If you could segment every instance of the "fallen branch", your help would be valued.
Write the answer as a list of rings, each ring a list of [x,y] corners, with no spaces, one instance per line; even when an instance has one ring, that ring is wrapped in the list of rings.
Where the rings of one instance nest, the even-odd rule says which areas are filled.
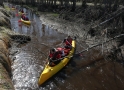
[[[91,28],[95,28],[102,25],[103,24],[115,18],[124,13],[124,10],[122,8],[122,12],[119,12],[119,10],[111,14],[112,17],[104,21],[93,27]],[[115,15],[113,15],[114,13]],[[116,14],[116,13],[117,13],[118,14]]]
[[[113,40],[122,36],[124,36],[124,34],[120,34],[120,35],[114,37],[104,42],[90,47],[77,53],[78,54],[80,54],[86,51],[88,51],[88,50],[101,45],[107,43],[112,40]]]

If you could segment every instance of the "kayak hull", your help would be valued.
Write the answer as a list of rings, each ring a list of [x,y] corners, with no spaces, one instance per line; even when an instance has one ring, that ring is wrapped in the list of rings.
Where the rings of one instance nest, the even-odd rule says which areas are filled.
[[[39,79],[38,84],[39,86],[43,84],[43,83],[54,75],[64,67],[66,66],[64,65],[68,65],[67,64],[73,56],[73,55],[75,51],[76,43],[75,45],[75,40],[73,40],[72,43],[72,48],[69,53],[66,57],[63,57],[65,58],[61,60],[59,64],[58,64],[53,67],[49,66],[49,64],[48,62],[41,74]]]
[[[16,10],[16,8],[11,8],[12,10]]]
[[[21,18],[21,22],[25,24],[30,25],[31,23],[31,21],[26,21]]]

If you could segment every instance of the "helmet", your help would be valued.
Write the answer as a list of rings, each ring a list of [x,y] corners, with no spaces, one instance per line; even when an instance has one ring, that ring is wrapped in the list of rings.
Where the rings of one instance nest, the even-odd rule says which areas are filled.
[[[53,48],[49,51],[54,52],[57,50],[54,48]]]

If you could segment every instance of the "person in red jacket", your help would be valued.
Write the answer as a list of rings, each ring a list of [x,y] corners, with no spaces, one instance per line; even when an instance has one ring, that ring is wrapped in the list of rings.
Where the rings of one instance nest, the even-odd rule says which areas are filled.
[[[56,49],[54,48],[50,50],[50,52],[49,57],[53,60],[55,60],[61,58],[60,52]]]
[[[29,21],[29,18],[23,14],[21,17],[23,20],[28,21]]]
[[[50,50],[49,57],[48,56],[49,63],[52,67],[53,66],[59,63],[61,61],[59,59],[63,57],[64,55],[64,50],[61,48],[54,48]]]
[[[65,48],[70,49],[72,48],[72,40],[71,36],[69,36],[65,39],[64,39],[63,43],[64,43]]]
[[[25,17],[25,20],[28,21],[29,21],[29,19],[26,15]]]
[[[20,17],[24,20],[25,20],[25,16],[24,14]]]

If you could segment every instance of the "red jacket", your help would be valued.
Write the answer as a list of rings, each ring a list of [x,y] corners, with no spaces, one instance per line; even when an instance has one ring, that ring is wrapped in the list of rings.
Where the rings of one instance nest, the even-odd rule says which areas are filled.
[[[22,15],[21,17],[24,21],[25,19],[25,15]]]
[[[61,53],[58,49],[56,52],[52,53],[50,51],[49,58],[51,58],[53,60],[55,60],[61,58]]]

